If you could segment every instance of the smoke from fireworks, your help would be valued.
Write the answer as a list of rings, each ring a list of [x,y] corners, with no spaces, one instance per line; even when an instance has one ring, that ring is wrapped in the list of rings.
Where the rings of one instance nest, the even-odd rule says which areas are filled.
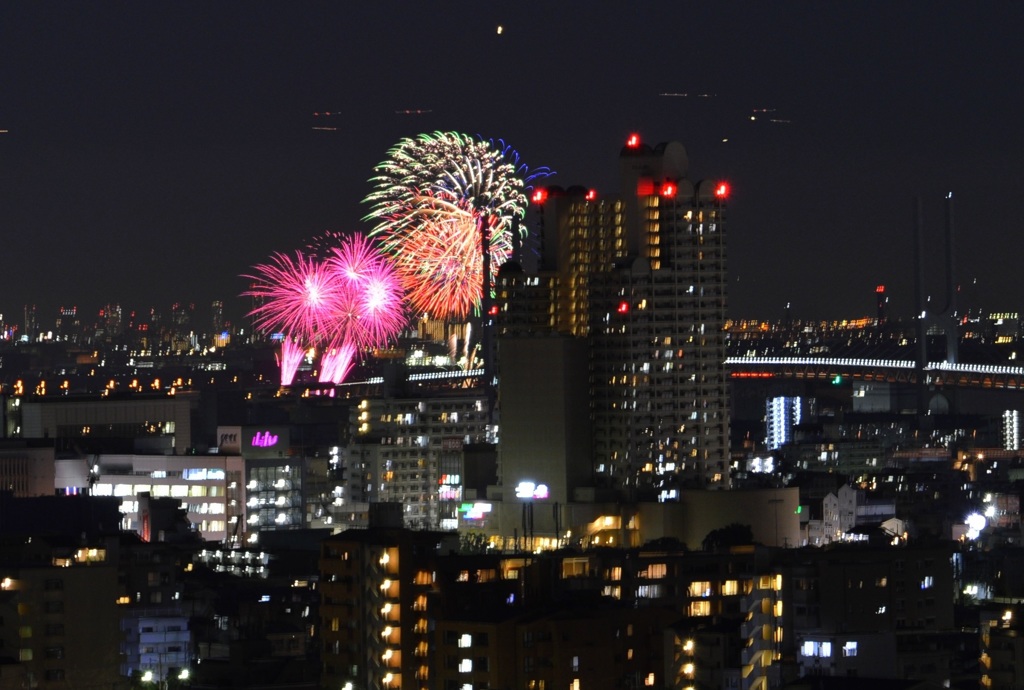
[[[545,169],[529,173],[511,147],[453,132],[438,132],[403,139],[389,151],[389,158],[375,167],[374,190],[363,200],[373,206],[367,218],[377,221],[373,233],[391,255],[412,308],[438,318],[462,318],[479,309],[483,286],[483,235],[487,240],[489,264],[496,268],[508,259],[512,251],[514,233],[526,234],[519,221],[524,217],[527,204],[526,189],[531,181],[549,172]]]

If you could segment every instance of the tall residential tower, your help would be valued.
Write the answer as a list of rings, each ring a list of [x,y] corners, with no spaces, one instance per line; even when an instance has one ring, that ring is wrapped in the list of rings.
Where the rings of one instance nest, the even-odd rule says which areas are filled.
[[[587,340],[589,356],[589,399],[593,439],[592,486],[619,490],[626,500],[674,500],[682,488],[729,488],[729,414],[724,330],[727,302],[725,211],[728,186],[718,181],[690,182],[685,147],[675,142],[649,147],[633,136],[620,153],[621,188],[617,194],[607,195],[579,187],[537,189],[533,196],[540,215],[538,271],[506,270],[501,284],[507,299],[501,336],[509,338],[556,333]],[[503,426],[507,432],[515,410],[502,408]],[[502,451],[503,467],[517,461]]]

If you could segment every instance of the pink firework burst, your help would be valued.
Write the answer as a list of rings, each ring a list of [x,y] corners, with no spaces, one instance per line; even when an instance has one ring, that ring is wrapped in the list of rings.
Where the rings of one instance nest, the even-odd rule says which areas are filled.
[[[255,274],[243,276],[252,280],[252,286],[243,295],[254,297],[260,303],[248,313],[256,328],[283,333],[301,342],[312,343],[322,339],[330,332],[341,287],[337,274],[316,258],[296,252],[294,257],[280,253],[273,254],[269,262],[255,266]]]
[[[249,313],[256,328],[284,334],[280,361],[282,385],[289,385],[294,378],[305,345],[322,346],[324,353],[321,362],[320,381],[340,383],[351,369],[362,350],[381,346],[400,333],[406,322],[403,288],[390,261],[366,236],[359,234],[345,236],[330,234],[317,246],[308,249],[327,255],[323,257],[298,251],[293,255],[275,253],[267,263],[255,266],[253,275],[244,276],[252,281],[251,289],[242,294],[256,298],[258,304]]]
[[[361,348],[379,347],[400,333],[407,321],[403,300],[404,292],[394,267],[366,236],[357,234],[344,239],[328,260],[328,264],[335,273],[339,284],[343,286],[336,304],[337,334]]]

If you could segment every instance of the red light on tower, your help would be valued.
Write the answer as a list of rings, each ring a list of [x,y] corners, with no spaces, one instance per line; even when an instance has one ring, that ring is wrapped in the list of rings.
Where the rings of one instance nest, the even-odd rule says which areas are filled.
[[[536,188],[531,197],[531,202],[538,204],[542,204],[547,201],[548,194],[547,189],[543,188]]]
[[[715,188],[714,193],[715,197],[719,200],[725,200],[729,196],[730,190],[729,184],[723,181],[717,184]]]
[[[627,138],[626,144],[626,148],[637,149],[640,145],[640,138],[638,134],[634,133]]]
[[[488,310],[488,314],[491,316],[497,316],[499,313],[499,309],[498,305],[491,305]]]
[[[617,313],[622,314],[627,314],[629,311],[629,305],[628,301],[621,301],[617,308]]]
[[[883,285],[878,285],[875,290],[877,294],[884,294],[885,292],[885,286]]]
[[[587,201],[593,201],[597,199],[597,193],[595,189],[591,189],[586,192],[585,199]]]
[[[664,198],[674,198],[678,190],[676,185],[671,182],[665,182],[661,185],[660,192],[660,196]]]

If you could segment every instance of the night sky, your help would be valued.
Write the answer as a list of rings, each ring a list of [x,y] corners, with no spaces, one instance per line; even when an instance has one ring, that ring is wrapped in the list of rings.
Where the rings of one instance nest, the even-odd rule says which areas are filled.
[[[24,303],[36,303],[45,328],[60,306],[75,305],[87,316],[109,301],[139,310],[193,300],[201,311],[219,298],[239,317],[245,283],[238,276],[276,251],[291,251],[325,230],[367,229],[363,199],[373,167],[400,138],[437,130],[456,130],[507,141],[528,166],[555,169],[551,183],[617,191],[618,152],[631,131],[650,143],[678,139],[689,151],[692,179],[725,178],[732,184],[729,214],[730,317],[780,318],[788,301],[795,317],[842,318],[874,314],[874,286],[887,285],[894,316],[910,316],[914,302],[914,202],[923,199],[926,236],[941,247],[945,194],[953,191],[956,210],[956,263],[963,307],[1024,310],[1024,133],[1024,3],[1012,2],[547,2],[47,2],[8,0],[0,5],[0,314],[19,324]],[[934,251],[928,255],[929,292],[942,301],[943,260]]]

